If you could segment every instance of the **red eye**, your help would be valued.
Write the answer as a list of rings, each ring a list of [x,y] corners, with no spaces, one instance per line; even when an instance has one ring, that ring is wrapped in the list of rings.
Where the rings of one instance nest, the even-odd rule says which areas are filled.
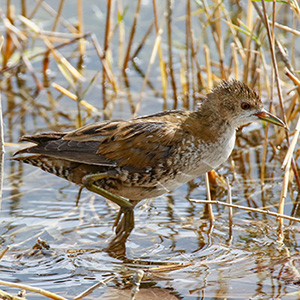
[[[250,104],[246,102],[244,102],[241,104],[241,108],[244,110],[247,110],[251,108]]]

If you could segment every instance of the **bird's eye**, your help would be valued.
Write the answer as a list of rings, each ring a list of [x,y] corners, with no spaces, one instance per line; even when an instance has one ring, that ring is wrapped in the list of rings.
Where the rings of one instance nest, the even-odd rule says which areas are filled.
[[[251,108],[250,104],[246,102],[244,102],[241,104],[241,108],[244,110],[247,110]]]

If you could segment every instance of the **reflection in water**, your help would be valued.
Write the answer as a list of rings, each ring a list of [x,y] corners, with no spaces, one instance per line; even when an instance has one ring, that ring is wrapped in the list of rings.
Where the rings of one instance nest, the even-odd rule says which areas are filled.
[[[202,177],[168,195],[157,198],[148,206],[140,204],[135,210],[137,221],[135,226],[124,228],[123,215],[118,229],[115,234],[112,229],[115,212],[100,196],[88,198],[91,193],[83,190],[83,197],[77,208],[74,203],[76,198],[77,188],[73,185],[66,186],[66,182],[19,163],[7,160],[5,164],[6,179],[4,185],[4,196],[1,215],[1,246],[12,245],[13,249],[8,251],[0,261],[0,275],[12,281],[19,281],[34,284],[43,282],[43,288],[52,288],[55,281],[56,291],[65,290],[66,281],[72,290],[80,281],[84,290],[98,281],[104,280],[111,273],[118,274],[119,278],[113,283],[113,287],[122,286],[122,278],[133,275],[137,267],[147,271],[147,275],[142,282],[142,289],[148,282],[163,289],[171,289],[181,297],[194,300],[198,297],[237,296],[244,298],[267,296],[272,297],[296,290],[299,278],[297,274],[299,260],[298,253],[300,235],[297,224],[291,222],[285,229],[285,247],[291,252],[281,250],[277,243],[276,222],[273,218],[252,213],[234,211],[232,240],[228,241],[229,231],[227,217],[227,210],[223,207],[214,207],[216,221],[212,230],[207,220],[205,207],[188,202],[186,198],[206,199],[206,193]],[[234,165],[227,162],[219,172],[223,176],[236,175],[232,185],[233,201],[238,204],[258,207],[265,206],[276,207],[281,186],[280,169],[281,158],[277,156],[273,157],[272,164],[267,164],[267,176],[264,186],[260,185],[259,168],[262,148],[254,143],[247,149],[248,143],[238,137],[240,143],[233,155]],[[8,129],[8,140],[16,141],[23,132],[45,131],[42,125],[48,122],[51,129],[59,131],[69,129],[59,125],[68,117],[63,110],[56,110],[56,116],[52,115],[51,105],[37,103],[21,117],[20,107],[26,107],[25,100],[12,90],[9,92],[11,101],[15,101],[14,109],[5,112],[6,121],[13,127]],[[39,252],[37,256],[28,257],[20,255],[32,247],[39,236],[48,241],[51,251],[51,257]],[[289,197],[294,200],[286,203],[286,212],[299,217],[298,191],[291,189]],[[171,271],[161,267],[176,262],[187,264],[193,263],[187,267]],[[213,199],[225,201],[227,196],[223,188],[218,188],[212,195]],[[17,148],[6,148],[8,158]],[[247,137],[252,134],[245,131],[242,137]],[[101,297],[103,290],[99,289],[98,296]],[[127,220],[132,217],[127,214]]]
[[[149,283],[162,289],[171,289],[181,297],[188,299],[195,299],[200,296],[215,297],[223,295],[247,298],[254,296],[261,297],[266,294],[276,296],[283,287],[287,293],[293,291],[298,279],[297,273],[299,258],[296,253],[291,256],[284,246],[281,250],[276,243],[276,234],[273,229],[276,220],[257,215],[255,220],[246,213],[234,212],[233,240],[227,243],[228,234],[227,210],[219,206],[213,230],[209,230],[209,222],[199,217],[203,214],[203,206],[192,204],[183,199],[180,194],[186,192],[181,190],[170,197],[159,197],[142,213],[143,207],[137,207],[135,211],[137,220],[135,229],[130,232],[120,230],[114,235],[111,229],[114,213],[101,197],[88,197],[90,193],[85,190],[78,207],[74,206],[77,188],[73,186],[66,187],[65,182],[47,174],[44,179],[41,171],[32,173],[32,167],[25,168],[24,184],[21,185],[19,198],[10,214],[8,210],[9,201],[4,199],[4,205],[2,213],[3,245],[11,244],[10,239],[13,235],[15,248],[7,252],[0,262],[0,274],[5,274],[7,280],[22,279],[25,275],[29,283],[43,282],[43,287],[50,290],[55,280],[56,290],[65,289],[65,284],[75,287],[80,279],[82,291],[113,274],[118,274],[117,278],[111,283],[113,287],[123,287],[124,278],[130,278],[138,268],[147,271],[140,287],[149,289]],[[16,257],[34,245],[38,235],[49,242],[50,250],[37,252],[32,256],[20,256],[16,261]],[[286,242],[296,249],[300,235],[295,226],[286,227]],[[243,186],[250,183],[239,181],[241,185],[235,184],[233,194],[239,202],[244,193]],[[38,179],[42,189],[27,193],[29,186],[35,186]],[[109,294],[110,289],[101,287],[93,296],[101,296],[104,291]],[[204,198],[205,193],[199,195],[199,190],[190,191],[192,197]],[[170,269],[173,263],[189,265],[185,268]],[[256,192],[260,191],[260,184],[254,183]],[[53,184],[49,188],[44,186],[45,182]],[[62,187],[56,195],[54,188]],[[5,195],[9,196],[10,191],[5,189]],[[105,252],[101,249],[108,242]],[[118,255],[122,260],[115,260]],[[18,274],[12,271],[18,269]]]
[[[276,231],[277,223],[273,217],[242,211],[234,210],[231,240],[227,209],[222,206],[213,206],[216,220],[213,228],[208,220],[205,206],[188,202],[188,198],[206,199],[203,179],[199,178],[168,195],[156,198],[149,205],[141,203],[135,209],[136,225],[125,226],[125,219],[133,220],[133,212],[125,212],[114,234],[112,230],[116,210],[101,197],[84,190],[79,206],[75,206],[77,187],[33,168],[14,161],[5,160],[5,178],[0,223],[0,250],[10,247],[0,261],[0,279],[32,285],[51,290],[70,299],[97,283],[113,278],[108,286],[99,286],[88,299],[109,299],[114,296],[129,298],[132,286],[131,280],[139,269],[145,271],[141,286],[141,296],[157,295],[160,299],[202,299],[206,298],[265,299],[289,297],[293,299],[298,298],[300,261],[299,252],[300,231],[298,223],[285,221],[284,242],[279,244]],[[56,64],[47,51],[32,63],[38,77],[43,72],[44,91],[40,91],[23,65],[16,65],[9,73],[1,74],[1,86],[7,160],[19,146],[15,144],[21,135],[52,131],[67,131],[79,127],[81,117],[82,123],[92,123],[105,119],[118,118],[129,119],[136,110],[136,103],[143,85],[153,42],[148,40],[143,50],[133,65],[137,73],[130,66],[118,82],[118,94],[114,93],[104,76],[101,84],[95,79],[102,68],[99,57],[93,56],[94,49],[89,48],[83,65],[82,56],[73,44],[59,50],[86,78],[85,82],[76,82],[74,88],[59,71]],[[282,183],[282,172],[280,168],[285,149],[280,151],[272,144],[267,154],[264,181],[261,185],[262,163],[262,142],[266,133],[260,125],[254,128],[244,128],[238,135],[236,149],[232,156],[232,163],[227,162],[218,171],[221,177],[229,177],[232,188],[233,203],[276,211]],[[177,48],[173,48],[175,77],[177,90],[170,91],[170,86],[159,76],[160,66],[154,65],[150,74],[140,107],[139,114],[147,114],[184,105],[190,100],[190,107],[194,106],[197,95],[193,98],[190,93],[201,94],[203,86],[202,77],[205,63],[201,46],[193,50],[194,73],[191,78],[185,70],[185,54],[180,51],[184,28],[182,2],[178,1],[174,7],[174,42]],[[205,33],[199,24],[212,24],[212,29],[217,29],[219,17],[215,18],[214,8],[207,7],[209,15],[195,10],[192,38],[204,37]],[[285,213],[296,217],[300,217],[299,200],[299,190],[291,183],[286,201]],[[251,84],[266,75],[255,61],[268,54],[263,43],[257,51],[247,51],[249,68],[259,75]],[[217,51],[211,51],[212,66],[217,79],[219,75],[218,69],[225,67],[226,76],[232,74],[228,64],[231,57],[227,52],[221,65],[216,59]],[[77,95],[79,100],[84,98],[91,106],[83,106],[84,102],[75,102],[53,88],[52,83],[58,83]],[[226,191],[219,186],[212,194],[212,198],[221,201],[226,201]],[[89,19],[91,32],[103,28],[90,10]],[[126,18],[121,17],[122,13],[115,20],[114,34],[118,32]],[[143,7],[148,10],[141,19],[149,25],[149,1],[144,1]],[[40,236],[51,247],[39,249],[40,245],[34,246]],[[117,58],[117,52],[112,35],[113,44],[107,55]],[[224,44],[229,50],[232,36],[231,26]],[[48,73],[41,70],[41,60],[48,58]],[[213,42],[194,39],[195,43],[207,42],[210,49],[214,49]],[[116,58],[111,65],[114,74],[118,76]],[[287,105],[298,100],[295,95],[293,99],[286,95]],[[171,65],[162,63],[162,71],[169,72]],[[128,5],[127,17],[133,14],[132,5]],[[297,106],[289,106],[289,110],[295,113],[299,110]],[[51,29],[51,21],[47,17],[45,28]],[[172,99],[172,91],[184,98]],[[240,31],[235,40],[242,42],[243,37]],[[230,13],[243,7],[230,6]],[[283,23],[284,14],[279,13],[279,23]],[[40,299],[40,296],[30,295],[30,299]],[[191,91],[186,89],[193,84],[196,88]],[[83,9],[95,9],[92,4]],[[284,40],[289,45],[291,35]],[[103,5],[104,1],[98,1],[95,5]],[[240,52],[244,47],[233,47]],[[7,288],[13,295],[17,291]],[[212,16],[213,23],[205,15]],[[253,28],[253,32],[265,32]],[[128,24],[124,27],[129,32]],[[167,45],[164,38],[162,45]],[[270,136],[274,133],[271,127]]]

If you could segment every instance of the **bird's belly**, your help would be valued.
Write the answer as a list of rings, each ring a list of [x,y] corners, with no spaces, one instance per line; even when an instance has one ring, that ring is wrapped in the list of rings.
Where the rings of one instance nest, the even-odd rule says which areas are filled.
[[[153,198],[161,195],[171,191],[206,172],[212,169],[207,166],[203,170],[203,164],[200,169],[190,170],[177,170],[176,175],[169,174],[161,177],[161,178],[151,183],[143,183],[138,181],[134,184],[126,182],[122,182],[110,181],[110,183],[106,182],[106,184],[100,185],[105,189],[120,196],[133,200],[141,200],[149,198]]]
[[[103,187],[111,192],[123,197],[128,198],[132,200],[141,200],[149,198],[153,198],[173,190],[211,170],[212,170],[212,167],[204,163],[201,163],[201,166],[179,170],[176,171],[176,175],[169,174],[150,184],[145,184],[138,182],[134,184],[125,183],[125,182],[122,183],[103,186]]]
[[[211,167],[207,165],[202,163],[201,166],[191,169],[179,171],[174,178],[161,181],[161,185],[164,187],[165,191],[171,191],[192,180],[211,170],[212,169]]]

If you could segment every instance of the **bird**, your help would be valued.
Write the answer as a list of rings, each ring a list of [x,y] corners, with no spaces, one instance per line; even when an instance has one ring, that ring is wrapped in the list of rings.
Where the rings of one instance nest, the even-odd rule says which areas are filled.
[[[115,223],[116,233],[128,235],[134,226],[134,217],[133,210],[137,203],[144,199],[156,197],[173,190],[199,176],[218,167],[228,159],[234,147],[237,128],[257,120],[263,120],[285,128],[286,124],[277,117],[264,109],[261,99],[256,92],[243,82],[235,80],[223,80],[207,94],[194,110],[171,110],[125,120],[113,120],[94,123],[69,132],[49,132],[28,136],[24,136],[19,140],[33,143],[33,145],[20,150],[15,153],[14,159],[40,168],[45,171],[53,174],[79,185],[112,201],[120,207]]]

